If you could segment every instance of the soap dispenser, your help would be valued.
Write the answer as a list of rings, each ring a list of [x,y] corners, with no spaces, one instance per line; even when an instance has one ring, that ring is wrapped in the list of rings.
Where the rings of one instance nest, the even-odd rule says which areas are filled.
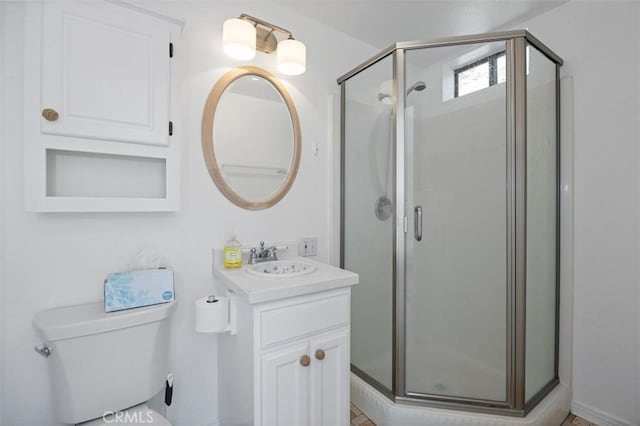
[[[242,265],[242,248],[241,243],[237,240],[235,235],[232,235],[230,239],[225,243],[224,250],[224,256],[223,263],[226,268],[240,268]]]

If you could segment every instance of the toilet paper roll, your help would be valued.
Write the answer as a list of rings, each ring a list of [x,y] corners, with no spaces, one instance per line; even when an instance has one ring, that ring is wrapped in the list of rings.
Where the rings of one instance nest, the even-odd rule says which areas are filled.
[[[197,333],[219,333],[227,330],[229,323],[229,298],[217,296],[210,296],[196,300],[195,305],[195,328]]]

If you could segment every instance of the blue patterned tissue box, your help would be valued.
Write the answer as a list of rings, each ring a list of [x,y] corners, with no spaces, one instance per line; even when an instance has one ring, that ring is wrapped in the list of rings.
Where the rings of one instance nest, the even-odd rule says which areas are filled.
[[[105,279],[104,286],[104,291],[105,311],[110,312],[123,310],[158,304],[170,302],[174,300],[174,286],[173,271],[166,269],[150,269],[148,270],[139,270],[127,272],[115,273],[110,275]]]

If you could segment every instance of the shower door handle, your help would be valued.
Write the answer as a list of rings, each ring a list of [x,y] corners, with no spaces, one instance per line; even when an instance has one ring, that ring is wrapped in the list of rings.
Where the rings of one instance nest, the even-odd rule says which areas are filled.
[[[422,240],[422,231],[423,211],[421,206],[416,206],[415,209],[414,236],[417,242]]]

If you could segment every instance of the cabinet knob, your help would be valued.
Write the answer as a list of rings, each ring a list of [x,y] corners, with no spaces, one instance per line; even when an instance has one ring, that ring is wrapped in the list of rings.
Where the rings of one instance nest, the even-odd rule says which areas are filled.
[[[323,350],[319,349],[317,351],[316,349],[315,355],[316,359],[321,360],[323,360],[325,357],[325,352]]]
[[[306,355],[303,355],[300,359],[300,364],[305,367],[309,366],[311,361],[310,357]]]
[[[54,121],[58,120],[59,116],[58,112],[53,109],[49,108],[47,108],[42,111],[42,116],[48,121]]]

